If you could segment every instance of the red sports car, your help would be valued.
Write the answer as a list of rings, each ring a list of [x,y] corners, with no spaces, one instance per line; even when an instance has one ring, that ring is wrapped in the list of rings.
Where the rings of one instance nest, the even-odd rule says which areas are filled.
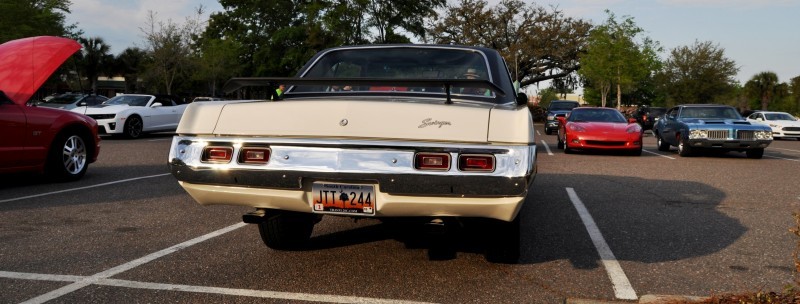
[[[38,89],[63,62],[82,47],[76,41],[60,37],[40,36],[9,41],[0,45],[0,133],[3,137],[0,141],[0,174],[27,171],[45,173],[56,180],[65,181],[77,180],[85,174],[89,164],[95,161],[99,153],[98,125],[92,118],[76,113],[59,109],[40,107],[29,105],[28,101]]]
[[[642,149],[642,128],[634,118],[626,119],[619,111],[609,108],[596,108],[587,107],[574,109],[565,117],[559,117],[558,148],[564,150],[566,154],[578,149],[588,149],[624,151],[634,155],[641,155]]]

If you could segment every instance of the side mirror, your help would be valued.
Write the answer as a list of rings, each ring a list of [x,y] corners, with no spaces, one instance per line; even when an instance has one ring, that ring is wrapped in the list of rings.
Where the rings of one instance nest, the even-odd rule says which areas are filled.
[[[516,97],[516,104],[519,105],[527,105],[528,103],[528,96],[524,93],[518,93]]]
[[[756,118],[757,121],[763,121],[763,119],[759,117],[760,118]]]
[[[78,103],[79,108],[80,107],[83,107],[88,105],[86,101],[82,101]]]
[[[562,116],[558,116],[556,117],[559,123],[560,124],[564,125],[566,121],[566,117]]]
[[[628,118],[628,123],[637,123],[637,119],[635,118]]]
[[[156,102],[152,104],[151,107],[152,108],[160,107],[163,106],[162,103],[158,102]]]

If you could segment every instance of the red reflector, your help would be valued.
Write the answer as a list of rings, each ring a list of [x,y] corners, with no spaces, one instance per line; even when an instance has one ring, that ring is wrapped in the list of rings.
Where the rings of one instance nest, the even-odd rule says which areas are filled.
[[[207,146],[204,150],[202,161],[207,162],[213,162],[226,163],[232,159],[233,147],[212,146]]]
[[[450,166],[450,155],[447,153],[417,153],[415,156],[415,168],[421,170],[449,170]]]
[[[239,162],[241,163],[260,164],[264,164],[268,162],[270,158],[271,151],[269,148],[257,147],[243,147],[240,152]]]
[[[464,154],[459,156],[459,170],[466,171],[473,171],[490,172],[494,170],[495,164],[495,159],[493,155],[486,155]]]

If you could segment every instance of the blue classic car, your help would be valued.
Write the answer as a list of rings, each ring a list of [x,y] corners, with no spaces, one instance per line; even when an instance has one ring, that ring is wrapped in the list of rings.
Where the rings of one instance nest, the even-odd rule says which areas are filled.
[[[655,125],[653,131],[657,141],[659,151],[668,151],[671,146],[677,146],[679,156],[689,156],[697,149],[716,149],[724,151],[734,151],[745,152],[748,158],[758,159],[763,157],[764,150],[772,141],[772,131],[768,126],[751,123],[742,118],[735,108],[723,105],[703,104],[692,104],[690,105],[680,105],[669,109]]]

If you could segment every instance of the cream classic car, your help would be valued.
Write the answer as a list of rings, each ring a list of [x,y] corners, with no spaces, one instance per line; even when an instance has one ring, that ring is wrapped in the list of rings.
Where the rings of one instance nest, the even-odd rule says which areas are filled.
[[[168,157],[171,171],[181,185],[198,203],[249,206],[256,210],[243,216],[244,222],[257,224],[263,241],[270,248],[283,250],[300,248],[309,242],[314,225],[325,215],[418,221],[440,225],[457,225],[461,219],[484,219],[495,232],[486,254],[488,261],[515,262],[520,257],[519,213],[536,173],[536,148],[532,121],[525,94],[517,94],[504,60],[495,50],[477,47],[429,45],[373,45],[327,49],[314,56],[294,78],[233,78],[224,87],[229,93],[245,87],[259,87],[271,92],[280,85],[289,87],[283,95],[271,94],[263,100],[241,100],[189,104],[181,120]]]

